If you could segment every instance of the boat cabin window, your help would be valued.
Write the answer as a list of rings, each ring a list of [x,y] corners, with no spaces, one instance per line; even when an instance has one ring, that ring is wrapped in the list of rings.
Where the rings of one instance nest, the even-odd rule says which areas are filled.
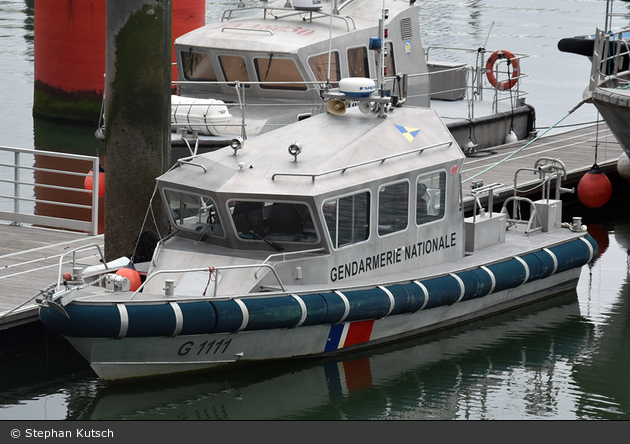
[[[338,248],[347,245],[360,242],[368,239],[370,230],[369,222],[370,208],[370,194],[367,190],[353,195],[326,200],[323,205],[323,212],[330,237],[334,248]]]
[[[224,77],[226,81],[235,81],[248,82],[250,79],[247,72],[245,60],[242,56],[220,55],[218,58]],[[245,87],[250,87],[246,83]]]
[[[328,66],[329,54],[326,53],[311,57],[308,59],[309,65],[317,81],[325,82],[329,79],[334,87],[337,83],[332,83],[334,80],[338,82],[341,78],[339,59],[339,54],[337,51],[333,51],[330,55],[330,80],[328,76]]]
[[[394,58],[393,44],[391,42],[387,42],[383,45],[386,50],[385,61],[385,76],[394,76],[396,73],[395,67]],[[374,51],[374,56],[377,61],[379,60],[379,55],[377,51]]]
[[[317,242],[318,238],[310,211],[307,205],[299,203],[248,201],[234,200],[228,202],[228,208],[230,212],[239,237],[245,239],[271,242],[276,241],[300,242],[311,243]]]
[[[223,237],[224,233],[215,202],[209,197],[167,189],[164,192],[171,218],[174,224],[181,229],[199,232],[202,236],[216,236]]]
[[[347,50],[348,66],[349,77],[358,77],[369,78],[369,68],[367,47],[359,47],[355,48],[350,48]]]
[[[272,53],[268,58],[254,58],[254,63],[258,80],[262,82],[305,82],[293,60],[289,59],[274,58]],[[307,90],[306,84],[301,83],[286,83],[282,84],[261,84],[259,88],[266,89],[295,90]]]
[[[181,55],[184,77],[188,80],[211,81],[216,81],[217,79],[209,54],[194,52],[191,50],[187,51],[182,51]]]
[[[416,223],[419,225],[444,218],[445,207],[446,187],[446,172],[435,172],[419,176],[417,180],[416,213]]]
[[[384,235],[404,230],[408,227],[409,202],[409,185],[408,180],[396,183],[390,184],[380,187],[378,195],[378,235]]]

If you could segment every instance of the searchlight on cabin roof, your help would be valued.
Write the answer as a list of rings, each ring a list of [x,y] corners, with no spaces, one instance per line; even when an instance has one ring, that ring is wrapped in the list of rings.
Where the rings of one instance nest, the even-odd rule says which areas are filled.
[[[237,155],[238,150],[242,149],[244,142],[243,138],[241,137],[236,137],[230,141],[230,146],[233,150],[233,155]]]
[[[298,161],[297,156],[301,153],[302,149],[301,144],[298,142],[293,142],[288,148],[288,153],[295,157],[294,158],[293,162],[297,162]]]

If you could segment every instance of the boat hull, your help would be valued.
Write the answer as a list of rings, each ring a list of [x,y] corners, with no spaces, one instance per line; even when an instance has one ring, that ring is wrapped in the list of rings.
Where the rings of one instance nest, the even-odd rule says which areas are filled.
[[[625,89],[607,88],[597,88],[592,94],[593,102],[626,154],[630,157],[630,91]]]
[[[431,332],[485,317],[559,294],[575,288],[582,268],[576,267],[550,276],[478,298],[409,313],[388,316],[378,319],[299,327],[166,337],[126,337],[122,339],[66,337],[69,341],[90,363],[93,369],[102,380],[109,383],[123,382],[141,378],[158,377],[187,372],[220,368],[240,363],[250,363],[278,359],[330,355]]]

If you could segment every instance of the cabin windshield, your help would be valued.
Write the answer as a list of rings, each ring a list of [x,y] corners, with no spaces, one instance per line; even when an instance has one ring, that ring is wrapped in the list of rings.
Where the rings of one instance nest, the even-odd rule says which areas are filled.
[[[318,238],[309,207],[301,203],[231,200],[228,204],[228,209],[230,213],[239,238],[248,240],[269,242],[278,241],[313,243],[317,242]]]
[[[217,77],[209,55],[204,53],[194,52],[193,53],[192,48],[188,51],[182,51],[181,54],[183,73],[186,80],[209,81],[216,81]]]
[[[370,228],[369,222],[370,218],[370,195],[368,191],[364,191],[359,193],[343,197],[326,200],[323,205],[323,212],[330,237],[334,248],[337,248],[367,240],[369,236]]]
[[[330,81],[332,86],[334,87],[338,86],[337,82],[341,79],[340,65],[339,60],[339,53],[333,50],[330,54],[326,53],[310,57],[308,60],[309,65],[317,81],[325,82]],[[330,61],[330,71],[329,68],[329,59]]]
[[[259,82],[305,82],[293,60],[274,57],[273,54],[265,58],[254,58],[254,63]],[[307,86],[303,83],[272,83],[268,84],[261,84],[260,87],[264,89],[299,90],[306,90]]]
[[[417,225],[435,221],[443,218],[445,213],[446,183],[446,173],[442,171],[422,175],[417,178],[417,194],[416,221]]]
[[[400,182],[386,185],[381,187],[378,194],[378,233],[380,236],[400,231],[407,229],[408,224],[409,204],[409,181],[402,181]]]
[[[221,221],[218,214],[215,202],[209,197],[167,189],[163,192],[167,202],[170,215],[173,222],[180,229],[197,232],[202,236],[207,236],[224,237],[224,233]]]
[[[246,82],[251,81],[246,67],[246,63],[244,57],[233,55],[220,55],[218,58],[224,77],[226,81],[233,81]],[[244,83],[246,87],[250,86],[246,83]]]
[[[180,51],[183,75],[186,80],[199,81],[219,81],[213,62],[219,67],[225,81],[236,81],[243,82],[245,87],[251,86],[246,82],[253,81],[265,82],[259,88],[266,89],[302,91],[307,90],[307,86],[295,60],[289,58],[285,55],[270,54],[263,57],[257,56],[252,58],[251,54],[245,53],[241,55],[217,55],[212,56],[206,53],[193,51],[191,47],[188,51]],[[253,62],[256,76],[251,75],[247,68],[249,62]]]
[[[363,46],[362,47],[350,48],[347,50],[348,70],[350,77],[358,77],[369,78],[370,76],[369,68],[367,47]]]

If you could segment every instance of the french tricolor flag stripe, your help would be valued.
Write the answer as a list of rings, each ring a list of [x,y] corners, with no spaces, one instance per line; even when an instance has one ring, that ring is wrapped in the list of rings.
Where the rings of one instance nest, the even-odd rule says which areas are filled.
[[[331,326],[325,350],[327,352],[351,346],[356,344],[369,342],[374,324],[374,320],[368,320],[366,321],[361,321],[339,324]]]

